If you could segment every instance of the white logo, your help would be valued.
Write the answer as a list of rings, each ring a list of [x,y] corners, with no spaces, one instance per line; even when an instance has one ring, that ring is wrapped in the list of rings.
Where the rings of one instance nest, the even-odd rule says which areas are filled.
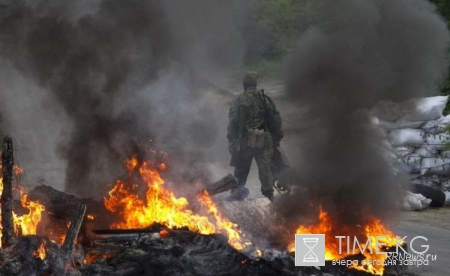
[[[295,234],[295,266],[325,266],[325,234],[313,234],[309,235],[299,234]]]

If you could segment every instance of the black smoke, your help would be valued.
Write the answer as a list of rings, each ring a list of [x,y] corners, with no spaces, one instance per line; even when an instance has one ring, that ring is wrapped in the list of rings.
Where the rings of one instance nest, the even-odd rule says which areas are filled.
[[[239,66],[245,48],[235,27],[233,18],[238,1],[233,1],[225,5],[220,1],[169,1],[151,0],[145,1],[100,0],[96,1],[65,1],[63,5],[58,1],[2,1],[0,5],[0,46],[2,60],[11,68],[50,93],[46,104],[60,106],[67,117],[67,122],[56,116],[52,118],[55,124],[64,124],[65,136],[59,144],[58,155],[67,161],[66,190],[82,196],[92,196],[120,174],[120,168],[126,158],[134,154],[142,155],[151,138],[157,146],[175,155],[175,161],[188,166],[195,160],[204,158],[201,151],[212,147],[217,138],[217,124],[210,121],[218,116],[216,111],[207,101],[203,100],[203,88],[218,79],[223,70]],[[9,130],[14,136],[14,127]]]
[[[294,225],[300,224],[300,218],[308,213],[316,214],[318,203],[322,204],[340,224],[343,229],[362,223],[372,215],[382,219],[392,218],[398,208],[397,204],[402,197],[399,188],[405,182],[405,177],[393,171],[389,157],[389,149],[385,144],[383,134],[372,125],[368,111],[377,101],[386,100],[398,101],[436,94],[446,63],[446,51],[449,45],[449,33],[444,22],[437,13],[435,7],[427,1],[417,0],[339,0],[335,1],[317,0],[310,3],[311,13],[316,23],[309,28],[300,39],[294,53],[286,59],[286,72],[287,93],[290,100],[307,109],[307,116],[293,119],[303,125],[308,120],[314,120],[314,125],[300,134],[300,154],[296,156],[297,172],[294,183],[296,187],[294,193],[283,200],[283,204],[278,204],[282,213]]]

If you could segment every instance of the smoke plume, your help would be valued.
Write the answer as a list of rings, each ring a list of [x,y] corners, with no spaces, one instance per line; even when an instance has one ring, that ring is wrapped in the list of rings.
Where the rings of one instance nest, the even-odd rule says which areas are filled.
[[[449,38],[449,33],[444,22],[437,14],[435,7],[427,1],[417,0],[339,0],[335,1],[315,0],[310,3],[314,23],[302,36],[294,53],[287,58],[286,69],[287,94],[290,100],[308,109],[308,116],[293,118],[302,124],[314,119],[314,125],[301,134],[300,154],[296,156],[297,171],[294,194],[284,200],[279,209],[294,225],[299,225],[299,215],[314,212],[311,204],[321,203],[343,227],[364,223],[369,214],[384,219],[390,217],[397,208],[396,204],[401,197],[398,189],[405,179],[402,175],[393,173],[388,157],[388,149],[384,143],[383,134],[373,127],[367,110],[380,100],[402,101],[414,97],[420,97],[435,94],[442,78]]]
[[[220,117],[227,118],[222,109],[213,106],[205,91],[214,84],[223,82],[222,73],[240,65],[245,48],[233,18],[236,13],[238,1],[229,2],[196,0],[192,1],[133,1],[112,0],[75,1],[55,1],[2,1],[0,17],[0,39],[2,71],[7,72],[14,78],[9,85],[20,83],[19,87],[33,87],[32,93],[40,93],[38,97],[22,91],[11,91],[11,87],[3,92],[17,106],[32,105],[35,111],[28,119],[20,118],[21,126],[11,123],[2,130],[20,137],[21,129],[37,124],[43,127],[44,118],[50,117],[53,125],[48,127],[50,133],[33,132],[37,142],[33,147],[43,147],[47,139],[53,141],[58,140],[58,157],[66,161],[65,187],[67,191],[82,196],[92,196],[109,182],[116,178],[125,159],[134,154],[143,154],[151,138],[154,146],[172,153],[174,162],[192,167],[192,162],[202,160],[204,152],[213,147],[218,138],[226,135],[218,133],[217,122],[210,121]],[[18,110],[9,110],[10,115]]]

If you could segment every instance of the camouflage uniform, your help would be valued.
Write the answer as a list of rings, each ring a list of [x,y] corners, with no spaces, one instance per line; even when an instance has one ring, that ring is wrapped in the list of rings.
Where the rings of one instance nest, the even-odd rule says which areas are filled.
[[[281,126],[281,117],[272,99],[256,89],[257,73],[249,72],[244,79],[244,85],[245,91],[237,97],[229,113],[228,138],[230,145],[230,151],[232,155],[232,160],[230,165],[235,167],[234,174],[239,183],[239,188],[232,191],[231,199],[242,199],[239,195],[234,198],[232,196],[241,192],[246,183],[253,158],[255,158],[258,168],[262,194],[272,200],[273,194],[273,182],[272,163],[274,146],[278,146],[282,137]],[[264,130],[264,143],[262,149],[257,149],[249,147],[247,133],[249,129],[253,129]],[[247,193],[244,197],[248,194],[248,189],[245,188]]]

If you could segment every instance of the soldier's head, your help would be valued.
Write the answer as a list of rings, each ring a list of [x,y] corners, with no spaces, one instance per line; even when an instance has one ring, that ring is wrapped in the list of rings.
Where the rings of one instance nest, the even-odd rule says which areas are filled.
[[[256,88],[257,86],[258,75],[256,72],[250,71],[245,74],[243,81],[243,85],[244,89],[250,88],[252,87]]]

